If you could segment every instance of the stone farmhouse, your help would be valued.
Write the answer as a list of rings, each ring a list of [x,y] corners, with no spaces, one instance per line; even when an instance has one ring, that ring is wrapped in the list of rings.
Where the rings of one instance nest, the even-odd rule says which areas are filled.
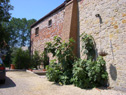
[[[101,49],[106,52],[108,53],[108,55],[104,57],[104,58],[106,62],[107,71],[109,74],[109,82],[110,86],[116,88],[114,89],[126,90],[126,0],[66,0],[66,1],[48,14],[39,20],[31,26],[31,53],[32,53],[36,50],[40,51],[41,53],[44,49],[45,42],[52,41],[54,36],[56,35],[60,36],[63,40],[67,41],[72,37],[75,41],[74,48],[75,46],[74,52],[77,56],[82,58],[83,57],[81,53],[81,46],[80,35],[85,32],[86,33],[92,35],[95,41],[97,50],[99,53]]]

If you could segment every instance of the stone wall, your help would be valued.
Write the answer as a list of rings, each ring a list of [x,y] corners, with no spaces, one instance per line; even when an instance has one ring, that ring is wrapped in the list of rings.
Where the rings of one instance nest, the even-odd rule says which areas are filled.
[[[95,40],[98,52],[102,49],[106,52],[109,54],[103,58],[106,60],[107,70],[109,74],[109,82],[110,86],[116,88],[114,89],[126,90],[126,0],[78,0],[78,11],[79,25],[78,33],[80,34],[84,32],[93,36]],[[100,14],[101,17],[103,22],[100,28],[99,18],[98,18],[94,15],[99,14]],[[81,51],[81,45],[78,47]],[[82,58],[82,55],[80,51],[80,55]],[[80,43],[81,44],[81,41]]]
[[[54,36],[58,35],[58,36],[62,37],[63,22],[64,20],[64,8],[61,9],[54,13],[50,16],[47,18],[46,18],[37,25],[32,28],[31,31],[31,53],[32,53],[36,50],[40,52],[41,53],[43,52],[44,48],[46,42],[52,41]],[[39,28],[39,35],[37,36],[35,36],[35,30],[38,26]],[[52,26],[49,27],[48,24],[48,22],[51,18],[52,20]]]

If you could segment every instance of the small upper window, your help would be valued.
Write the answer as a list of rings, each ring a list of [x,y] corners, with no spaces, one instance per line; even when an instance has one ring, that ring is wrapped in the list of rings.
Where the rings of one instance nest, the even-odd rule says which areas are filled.
[[[49,27],[52,26],[52,19],[48,21],[48,25]]]
[[[39,28],[38,26],[35,30],[35,36],[38,36],[39,34]]]

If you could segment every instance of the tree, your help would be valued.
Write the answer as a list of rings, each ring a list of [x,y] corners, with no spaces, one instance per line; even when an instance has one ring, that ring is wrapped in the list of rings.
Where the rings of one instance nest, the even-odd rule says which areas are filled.
[[[11,13],[10,15],[9,10],[12,10],[14,8],[9,4],[10,0],[0,0],[0,48],[4,48],[6,45],[6,44],[9,40],[9,33],[6,28],[5,22],[8,22],[11,16]]]
[[[30,26],[35,22],[37,21],[34,19],[28,20],[25,18],[19,19],[21,18],[12,18],[10,21],[8,26],[10,30],[8,31],[11,31],[10,38],[11,39],[9,43],[10,46],[12,47],[16,47],[29,46],[30,44]]]

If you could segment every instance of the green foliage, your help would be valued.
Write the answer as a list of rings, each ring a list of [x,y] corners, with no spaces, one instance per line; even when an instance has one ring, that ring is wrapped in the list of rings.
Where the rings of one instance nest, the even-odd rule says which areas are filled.
[[[13,47],[19,46],[17,47],[21,46],[19,47],[26,46],[30,46],[30,26],[35,22],[37,21],[34,19],[28,20],[25,18],[19,19],[21,18],[15,18],[13,17],[10,21],[7,26],[9,28],[10,34],[10,39],[9,44],[12,48]]]
[[[46,67],[47,71],[46,75],[49,80],[52,81],[56,82],[56,83],[60,82],[60,77],[63,73],[61,67],[61,65],[56,63],[55,61],[57,60],[53,60],[49,63],[51,64]]]
[[[39,69],[36,67],[40,65],[42,61],[41,56],[40,56],[38,51],[35,51],[32,57],[30,56],[30,52],[28,50],[24,51],[20,48],[12,48],[14,49],[10,51],[13,51],[11,52],[11,56],[12,64],[15,64],[16,68],[19,69],[25,69],[34,68]]]
[[[0,0],[0,22],[3,21],[8,22],[10,17],[11,17],[9,11],[10,10],[14,9],[13,8],[9,3],[10,3],[10,0]]]
[[[68,69],[69,68],[67,67],[72,68],[72,65],[74,61],[74,57],[72,43],[75,42],[71,39],[70,38],[69,42],[65,43],[67,42],[61,42],[61,38],[56,36],[55,35],[54,40],[51,44],[51,42],[46,43],[46,49],[48,53],[52,53],[54,57],[55,56],[57,59],[59,64],[60,63],[62,65],[63,69],[64,70]]]
[[[75,86],[77,86],[83,88],[91,88],[93,87],[105,85],[107,83],[108,75],[105,68],[105,64],[106,64],[104,60],[100,55],[95,62],[94,60],[93,60],[95,56],[95,48],[94,44],[93,37],[84,33],[81,35],[82,41],[82,51],[85,51],[82,53],[87,55],[87,60],[80,59],[74,63],[73,70],[73,76],[72,80]]]
[[[94,59],[95,57],[95,53],[96,55],[95,50],[95,44],[92,36],[85,33],[82,33],[81,36],[82,46],[82,50],[80,51],[84,52],[82,53],[87,55],[87,59],[91,59],[89,58]]]
[[[32,57],[32,67],[37,69],[37,65],[38,67],[40,65],[42,60],[41,61],[41,56],[40,56],[38,51],[35,51],[33,56]]]
[[[7,47],[6,46],[6,43],[8,43],[10,34],[9,35],[9,31],[6,31],[9,29],[4,25],[2,24],[9,22],[10,16],[11,18],[9,11],[10,10],[14,9],[13,8],[9,3],[10,3],[10,0],[0,0],[0,49],[3,48]]]
[[[31,58],[29,54],[29,53],[28,49],[27,51],[24,51],[20,48],[18,49],[14,52],[12,54],[12,64],[15,64],[15,67],[18,69],[27,69],[31,67],[31,63],[30,65],[31,61]]]
[[[3,60],[5,65],[5,67],[9,67],[11,62],[11,54],[10,56],[11,52],[9,49],[7,53],[6,52],[5,60]]]
[[[74,58],[72,43],[75,42],[71,39],[70,38],[69,42],[65,43],[67,42],[61,42],[61,38],[56,36],[55,35],[54,40],[55,41],[46,43],[46,49],[48,53],[52,53],[55,58],[56,56],[57,61],[58,61],[57,65],[59,66],[59,63],[61,67],[60,70],[62,71],[62,75],[59,76],[61,77],[57,77],[59,78],[58,81],[59,82],[60,82],[64,84],[70,84],[71,82],[70,80],[72,76],[72,71],[74,60],[75,56]],[[48,75],[48,70],[50,70],[50,69],[55,71],[55,67],[53,70],[52,67],[49,65],[47,72]],[[58,73],[57,71],[57,69],[55,73],[59,74],[59,71]],[[61,74],[61,71],[60,73]]]
[[[104,60],[100,55],[97,59],[97,61],[92,61],[91,59],[87,60],[84,60],[80,59],[77,61],[75,63],[73,67],[73,77],[72,82],[73,80],[74,85],[82,88],[90,88],[100,86],[105,85],[105,82],[107,82],[107,77],[108,79],[107,75],[108,75],[105,68],[105,62]]]
[[[44,63],[44,70],[48,64],[49,66],[49,59],[48,54],[46,49],[44,49],[43,53],[41,55],[42,62]]]
[[[69,84],[73,83],[76,86],[83,88],[90,88],[104,85],[107,83],[108,75],[105,67],[106,63],[102,57],[100,55],[96,60],[96,61],[93,60],[95,56],[95,49],[94,42],[92,37],[86,34],[83,34],[81,35],[83,44],[82,47],[83,50],[84,48],[84,54],[88,55],[87,56],[87,59],[83,60],[84,59],[79,59],[75,58],[74,54],[73,53],[73,48],[72,46],[73,40],[70,39],[69,42],[65,43],[66,42],[61,42],[61,38],[59,37],[54,37],[54,40],[55,41],[46,43],[46,49],[48,53],[52,53],[55,58],[56,56],[56,59],[52,61],[50,65],[47,66],[47,78],[51,81],[53,81],[57,83],[64,84]],[[58,61],[56,64],[56,60]]]

